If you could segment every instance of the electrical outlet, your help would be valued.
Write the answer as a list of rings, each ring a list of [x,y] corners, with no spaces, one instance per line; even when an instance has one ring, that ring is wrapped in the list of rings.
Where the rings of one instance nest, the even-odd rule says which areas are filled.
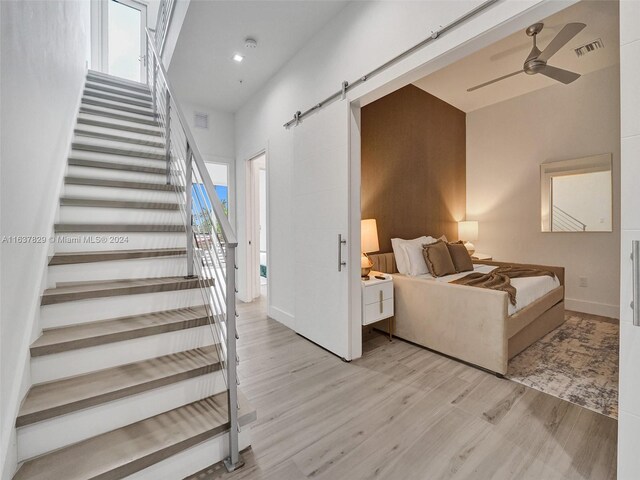
[[[588,281],[587,277],[579,277],[579,286],[582,287],[588,287]]]

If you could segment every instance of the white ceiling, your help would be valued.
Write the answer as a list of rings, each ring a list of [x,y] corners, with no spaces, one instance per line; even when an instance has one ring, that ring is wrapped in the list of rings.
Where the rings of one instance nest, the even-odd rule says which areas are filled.
[[[501,40],[469,56],[414,83],[418,87],[441,99],[463,111],[468,112],[543,88],[561,84],[540,74],[534,75],[520,74],[472,92],[466,92],[468,88],[521,69],[526,58],[532,48],[532,40],[522,31]],[[588,26],[548,61],[549,65],[573,71],[583,75],[619,63],[619,34],[618,1],[586,1],[578,3],[544,20],[544,29],[538,36],[538,47],[542,50],[566,23],[581,22]],[[593,51],[578,58],[573,49],[599,38],[602,39],[605,48]]]
[[[306,0],[300,1],[201,1],[191,1],[169,69],[169,76],[179,96],[187,102],[233,113],[245,102],[333,17],[347,5],[347,1]],[[252,37],[258,41],[257,49],[247,49],[244,45],[245,37]],[[244,61],[237,63],[231,59],[236,52],[245,56]]]

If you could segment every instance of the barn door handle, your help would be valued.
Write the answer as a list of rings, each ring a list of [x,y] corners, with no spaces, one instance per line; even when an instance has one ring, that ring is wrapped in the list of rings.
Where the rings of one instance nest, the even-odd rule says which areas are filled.
[[[342,246],[347,244],[347,240],[342,238],[342,234],[338,234],[338,271],[341,272],[343,267],[347,265],[346,261],[342,261]]]

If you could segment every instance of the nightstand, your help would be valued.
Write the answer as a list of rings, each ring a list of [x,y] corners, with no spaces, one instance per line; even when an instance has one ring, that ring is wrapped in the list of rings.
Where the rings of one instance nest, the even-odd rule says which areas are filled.
[[[372,271],[369,276],[369,280],[362,280],[362,326],[369,325],[383,320],[388,319],[389,323],[389,339],[392,340],[393,330],[394,301],[393,280],[391,275]],[[385,276],[385,280],[375,278],[375,275]]]
[[[487,261],[491,261],[492,260],[492,256],[488,254],[479,253],[477,252],[473,252],[475,253],[471,256],[472,260],[478,260],[483,261],[483,260]]]

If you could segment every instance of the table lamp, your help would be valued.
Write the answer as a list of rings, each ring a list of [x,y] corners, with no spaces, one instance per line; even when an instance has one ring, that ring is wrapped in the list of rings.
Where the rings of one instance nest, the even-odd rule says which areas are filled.
[[[459,240],[463,240],[465,242],[464,245],[467,249],[470,255],[474,255],[472,254],[475,253],[475,247],[471,241],[478,239],[478,221],[459,221],[458,224],[458,236]]]
[[[366,219],[361,221],[361,250],[362,254],[361,259],[361,275],[363,279],[367,279],[373,265],[373,264],[366,254],[379,251],[379,246],[376,219]]]

